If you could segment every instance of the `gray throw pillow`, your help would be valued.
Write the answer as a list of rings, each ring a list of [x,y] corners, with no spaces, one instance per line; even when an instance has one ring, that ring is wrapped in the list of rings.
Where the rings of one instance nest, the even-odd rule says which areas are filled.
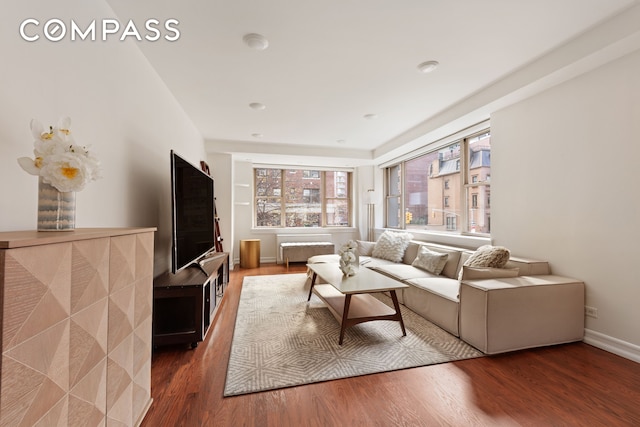
[[[421,246],[418,251],[417,258],[413,261],[412,265],[418,268],[420,268],[429,272],[436,275],[440,275],[448,259],[448,254],[439,253],[434,251],[429,250],[426,246]]]

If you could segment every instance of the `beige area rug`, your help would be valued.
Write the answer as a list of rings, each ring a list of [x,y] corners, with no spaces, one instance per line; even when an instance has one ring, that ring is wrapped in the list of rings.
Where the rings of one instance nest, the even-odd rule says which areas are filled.
[[[376,321],[364,323],[348,328],[345,333],[343,345],[337,345],[341,326],[315,294],[307,303],[308,287],[305,274],[283,274],[285,275],[249,276],[244,278],[235,327],[224,394],[230,396],[362,375],[435,364],[482,356],[480,352],[405,307],[401,307],[407,335],[403,337],[399,322],[390,321]],[[391,299],[384,294],[374,294],[391,307]]]

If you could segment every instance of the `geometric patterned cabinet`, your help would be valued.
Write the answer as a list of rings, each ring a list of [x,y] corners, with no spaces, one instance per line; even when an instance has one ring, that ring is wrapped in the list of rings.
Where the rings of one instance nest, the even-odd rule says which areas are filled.
[[[0,371],[0,426],[132,426],[140,424],[151,403],[150,393],[154,240],[154,228],[106,228],[102,229],[79,229],[69,232],[39,232],[33,231],[0,233],[0,345],[2,352]]]

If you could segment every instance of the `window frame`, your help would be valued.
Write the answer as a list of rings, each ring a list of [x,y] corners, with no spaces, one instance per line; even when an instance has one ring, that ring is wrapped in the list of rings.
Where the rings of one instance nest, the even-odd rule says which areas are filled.
[[[310,167],[300,168],[254,165],[253,170],[253,228],[263,230],[284,229],[329,228],[348,228],[353,227],[354,214],[352,201],[353,183],[353,171],[346,169],[326,169]],[[300,226],[287,226],[287,194],[294,194],[297,189],[301,190],[302,198],[305,190],[314,190],[305,186],[305,180],[320,179],[319,196],[319,201],[314,203],[304,202],[304,204],[321,204],[319,225],[310,227]],[[280,222],[278,226],[258,225],[258,199],[279,198],[280,210]],[[268,176],[270,170],[280,170],[280,188],[272,190],[277,191],[283,196],[268,196],[258,194],[258,181],[260,177]],[[346,201],[347,211],[347,225],[327,224],[327,207],[333,200]],[[326,177],[327,173],[336,173],[339,172],[346,174],[346,182],[344,186],[346,194],[339,198],[337,190],[332,198],[327,196],[327,182]],[[286,177],[287,173],[293,173],[303,171],[299,188],[288,186]],[[266,169],[265,173],[259,172]],[[314,172],[318,172],[317,177]]]
[[[479,206],[471,206],[471,200],[474,193],[479,204],[481,196],[485,198],[485,209],[490,209],[490,170],[484,180],[475,172],[471,173],[470,166],[471,159],[470,148],[470,141],[485,135],[491,136],[490,125],[479,129],[477,128],[468,134],[458,134],[459,137],[449,139],[445,142],[441,141],[431,144],[434,147],[426,146],[413,156],[405,156],[402,160],[384,165],[384,188],[386,200],[396,196],[390,195],[390,171],[395,168],[399,168],[400,174],[400,185],[398,210],[402,217],[397,227],[389,222],[390,209],[389,202],[385,203],[384,219],[386,228],[416,230],[421,229],[412,227],[407,228],[404,218],[406,210],[404,194],[405,190],[405,180],[407,168],[405,164],[410,161],[436,152],[448,146],[459,144],[460,148],[460,156],[455,165],[460,174],[459,184],[460,188],[459,194],[460,200],[455,201],[460,204],[460,217],[455,220],[456,224],[460,220],[460,230],[451,230],[452,225],[447,221],[445,225],[446,233],[465,235],[471,235],[483,237],[490,237],[490,211],[486,219],[489,232],[481,232],[473,231],[469,221],[470,215],[470,209],[477,209]],[[443,183],[444,189],[451,189],[447,178]],[[477,191],[482,187],[488,188],[485,192]],[[443,207],[446,200],[443,195]],[[430,232],[425,226],[424,232]]]

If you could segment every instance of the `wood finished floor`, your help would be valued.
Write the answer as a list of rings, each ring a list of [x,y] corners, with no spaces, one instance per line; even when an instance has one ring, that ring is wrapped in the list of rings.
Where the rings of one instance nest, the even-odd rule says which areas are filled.
[[[143,427],[172,426],[477,426],[640,426],[640,364],[620,357],[583,343],[578,343],[535,349],[444,364],[371,375],[226,398],[222,396],[242,279],[247,275],[279,274],[287,272],[282,265],[267,265],[254,269],[240,269],[231,272],[229,286],[206,340],[193,351],[186,347],[164,347],[154,352],[152,367],[152,395],[154,402],[143,422]],[[304,264],[292,264],[289,273],[304,272]]]

